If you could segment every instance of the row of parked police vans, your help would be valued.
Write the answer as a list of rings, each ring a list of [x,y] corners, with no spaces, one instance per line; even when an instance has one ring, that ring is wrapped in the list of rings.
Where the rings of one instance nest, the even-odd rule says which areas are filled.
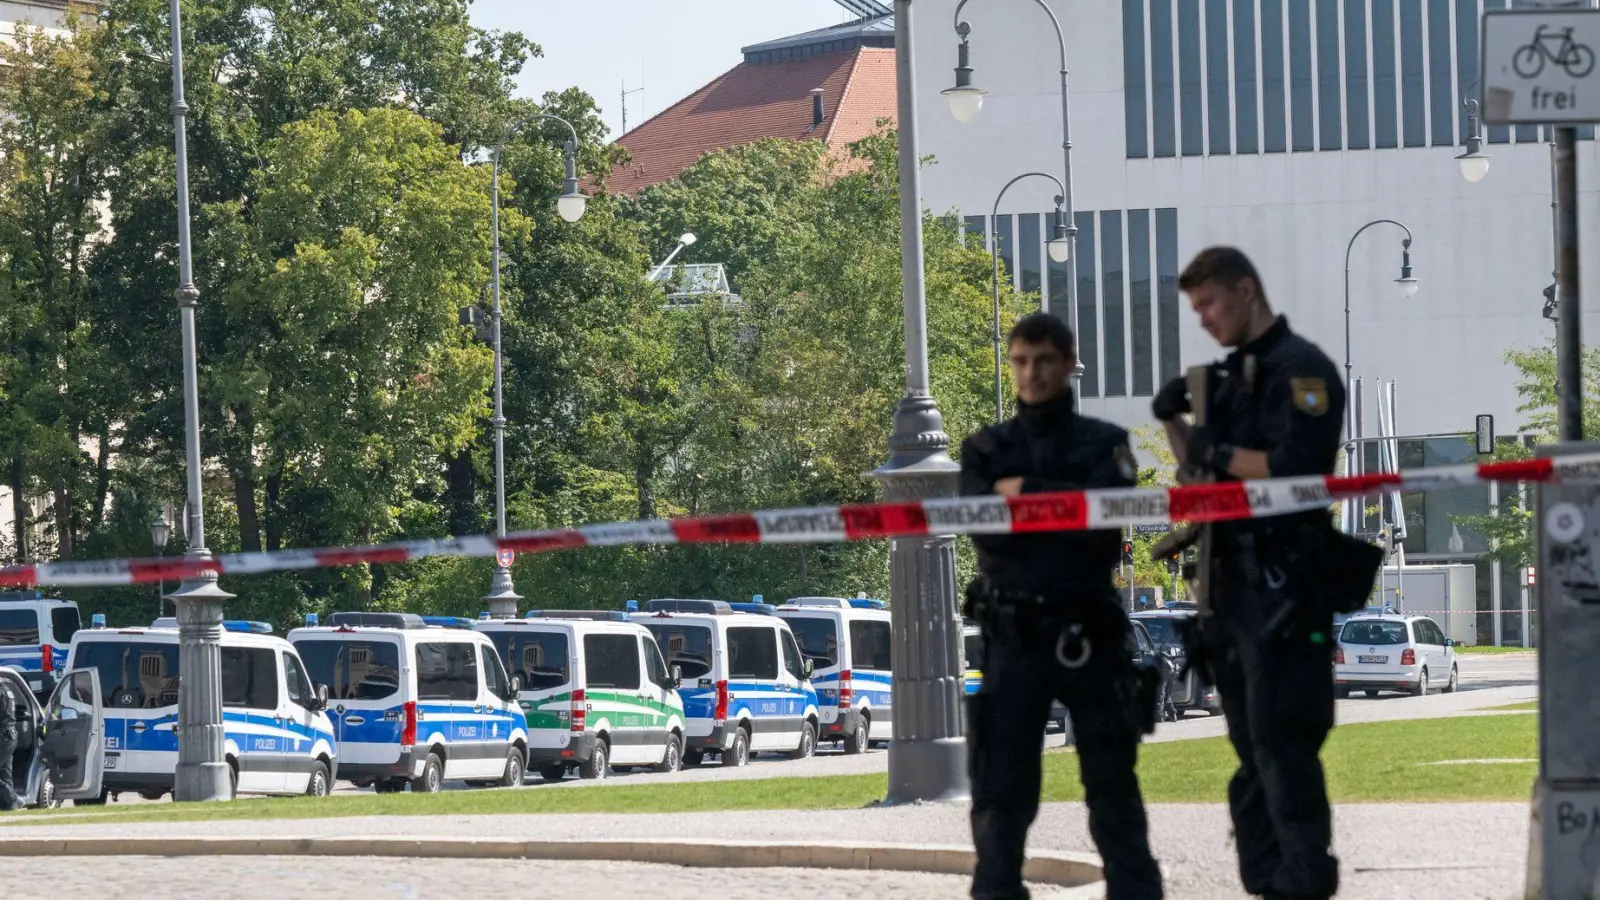
[[[530,770],[550,782],[574,773],[593,780],[625,767],[670,772],[714,758],[723,766],[743,766],[755,752],[806,758],[824,741],[856,754],[892,738],[890,615],[881,600],[808,597],[777,605],[699,600],[652,600],[624,611],[533,610],[521,618],[468,620],[398,613],[340,612],[275,637],[264,623],[228,621],[221,641],[221,675],[226,757],[236,793],[326,795],[338,779],[381,792],[438,790],[448,779],[486,786],[520,786]],[[19,792],[34,804],[101,803],[129,791],[154,800],[172,791],[178,753],[179,634],[176,619],[158,619],[148,627],[108,628],[99,614],[83,629],[75,604],[31,594],[0,594],[0,671],[25,699],[14,774]],[[967,655],[976,663],[975,629],[969,629]]]

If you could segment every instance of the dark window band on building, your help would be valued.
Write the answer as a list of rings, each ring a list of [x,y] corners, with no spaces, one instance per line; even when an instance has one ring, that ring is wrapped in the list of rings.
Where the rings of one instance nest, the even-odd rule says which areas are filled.
[[[1368,149],[1370,145],[1369,126],[1367,37],[1367,10],[1364,2],[1344,3],[1344,43],[1346,118],[1346,145],[1349,150]]]
[[[1177,210],[1173,208],[1155,209],[1155,243],[1157,328],[1159,359],[1157,385],[1165,384],[1180,374],[1179,303],[1178,279],[1180,270],[1177,225]]]
[[[1000,257],[1002,268],[1002,276],[1009,284],[1016,286],[1016,259],[1014,249],[1012,215],[1004,214],[995,217],[993,228],[994,241]]]
[[[1289,0],[1289,29],[1290,101],[1292,132],[1292,148],[1296,151],[1312,151],[1315,146],[1314,138],[1311,18],[1310,0]]]
[[[1260,0],[1262,68],[1263,145],[1266,152],[1285,152],[1287,148],[1287,99],[1283,31],[1283,0]]]
[[[1176,155],[1176,110],[1174,102],[1175,81],[1173,65],[1174,42],[1172,8],[1171,3],[1158,0],[1149,6],[1150,16],[1150,35],[1152,135],[1154,157],[1172,157]]]
[[[1228,0],[1206,0],[1206,56],[1208,139],[1208,153],[1215,155],[1232,154],[1229,78]]]
[[[1128,283],[1129,320],[1131,336],[1132,395],[1138,397],[1152,396],[1154,392],[1154,339],[1151,302],[1152,298],[1151,271],[1150,216],[1148,209],[1136,209],[1127,211]]]
[[[1074,220],[1077,231],[1075,246],[1077,255],[1078,303],[1077,335],[1079,347],[1079,359],[1086,368],[1080,384],[1082,397],[1095,397],[1100,395],[1100,356],[1098,347],[1096,271],[1096,217],[1094,212],[1075,212]]]
[[[1042,286],[1040,217],[1038,213],[1018,214],[1018,251],[1020,282],[1020,290],[1025,293],[1039,292]]]
[[[1451,23],[1451,0],[1427,0],[1428,55],[1431,140],[1433,146],[1452,145],[1456,143],[1456,109],[1453,79],[1455,69]]]
[[[1234,73],[1235,145],[1239,154],[1254,154],[1259,151],[1258,130],[1255,17],[1255,0],[1233,0],[1232,10]]]
[[[1100,212],[1100,242],[1102,307],[1104,316],[1104,396],[1127,396],[1127,347],[1124,305],[1124,271],[1122,237],[1122,210]]]
[[[1203,108],[1202,104],[1203,80],[1201,65],[1200,0],[1178,0],[1178,25],[1182,152],[1184,156],[1203,155],[1204,149]]]
[[[1123,0],[1123,27],[1125,110],[1125,134],[1126,156],[1130,158],[1143,158],[1149,155],[1147,127],[1147,96],[1144,11],[1147,0]]]
[[[1317,81],[1318,85],[1319,147],[1323,150],[1341,150],[1344,143],[1340,69],[1339,10],[1340,0],[1316,0]]]
[[[1372,0],[1372,17],[1371,21],[1372,47],[1374,146],[1378,148],[1396,148],[1398,144],[1398,85],[1396,67],[1396,43],[1394,13],[1394,0]]]

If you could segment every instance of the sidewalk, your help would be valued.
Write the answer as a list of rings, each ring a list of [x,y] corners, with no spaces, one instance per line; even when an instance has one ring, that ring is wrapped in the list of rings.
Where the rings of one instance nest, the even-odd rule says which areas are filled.
[[[0,830],[0,837],[62,837],[64,832],[89,836],[324,836],[415,835],[536,839],[542,835],[572,839],[667,835],[686,838],[836,842],[853,840],[924,845],[964,844],[970,840],[966,805],[931,805],[877,809],[620,816],[598,815],[401,817],[111,825],[11,826]],[[1527,843],[1528,807],[1522,803],[1471,804],[1350,804],[1335,809],[1336,849],[1341,858],[1344,884],[1340,900],[1392,900],[1397,897],[1505,900],[1520,896]],[[1151,808],[1153,847],[1167,874],[1171,899],[1218,900],[1240,898],[1226,808],[1209,805],[1158,805]],[[1063,803],[1044,806],[1032,833],[1035,848],[1092,852],[1082,803]],[[817,896],[812,873],[794,879],[796,889],[791,895],[777,882],[766,881],[763,897],[769,900]],[[920,883],[923,898],[962,896],[958,884],[945,877],[937,883]],[[16,871],[0,864],[0,876]]]

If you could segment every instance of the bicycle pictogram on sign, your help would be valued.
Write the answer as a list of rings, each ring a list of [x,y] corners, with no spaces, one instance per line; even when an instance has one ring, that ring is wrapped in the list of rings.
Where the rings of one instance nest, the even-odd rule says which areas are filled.
[[[1537,78],[1543,71],[1547,63],[1552,63],[1565,69],[1568,75],[1576,79],[1585,77],[1593,71],[1596,60],[1595,52],[1587,45],[1573,41],[1573,27],[1549,29],[1543,24],[1536,28],[1530,42],[1518,48],[1512,60],[1514,69],[1518,75],[1525,79]]]

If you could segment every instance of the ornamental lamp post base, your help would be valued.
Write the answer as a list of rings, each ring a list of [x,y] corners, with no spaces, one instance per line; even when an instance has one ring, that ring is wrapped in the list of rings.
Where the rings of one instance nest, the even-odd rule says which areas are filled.
[[[489,593],[483,597],[484,608],[493,619],[516,618],[518,601],[525,599],[514,591],[511,571],[508,567],[496,566]]]
[[[224,603],[235,596],[218,587],[216,573],[204,573],[181,583],[168,598],[173,601],[179,625],[179,682],[178,761],[175,774],[174,801],[183,802],[232,800],[234,795],[234,775],[225,759],[220,649],[223,635]]]
[[[970,797],[965,732],[963,640],[957,599],[954,536],[894,539],[891,545],[891,603],[894,733],[889,749],[889,804],[964,801]],[[912,392],[903,397],[895,413],[889,461],[872,474],[883,484],[886,500],[895,503],[958,495],[959,466],[947,455],[949,442],[936,401],[925,392]]]

